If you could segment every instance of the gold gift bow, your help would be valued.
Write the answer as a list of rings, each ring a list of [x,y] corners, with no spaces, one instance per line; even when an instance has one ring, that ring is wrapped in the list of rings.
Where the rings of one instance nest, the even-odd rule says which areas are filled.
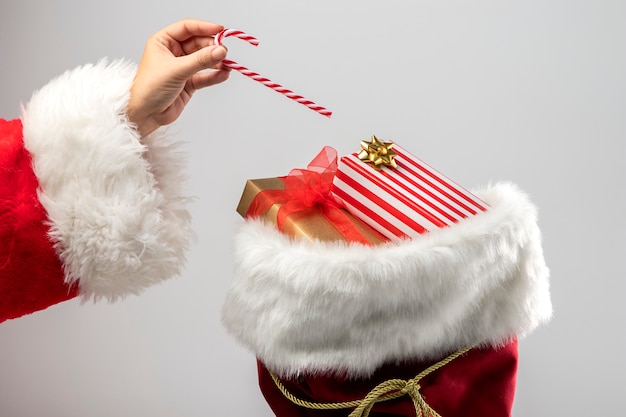
[[[457,351],[440,361],[430,366],[413,378],[408,380],[392,379],[382,382],[369,392],[364,399],[345,402],[327,403],[320,403],[302,400],[290,393],[280,381],[277,376],[270,372],[270,374],[275,384],[282,394],[293,403],[299,406],[311,409],[324,410],[334,410],[348,408],[356,408],[350,413],[349,417],[368,417],[371,410],[376,403],[398,398],[408,394],[411,398],[414,404],[417,417],[441,417],[438,413],[429,406],[419,392],[420,388],[419,381],[426,376],[446,365],[455,359],[471,350],[473,346],[469,346]]]
[[[398,155],[393,148],[393,142],[387,142],[381,141],[373,134],[370,142],[365,141],[361,141],[361,150],[358,156],[360,160],[371,165],[376,170],[380,170],[384,166],[388,166],[395,169],[397,166],[394,158]]]

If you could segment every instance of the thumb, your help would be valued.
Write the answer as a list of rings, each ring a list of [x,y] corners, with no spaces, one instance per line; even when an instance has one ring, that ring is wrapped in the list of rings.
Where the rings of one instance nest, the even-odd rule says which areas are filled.
[[[218,46],[213,45],[205,48],[183,57],[182,64],[180,70],[182,75],[188,77],[202,70],[215,67],[226,57],[227,51],[225,47],[220,45]]]

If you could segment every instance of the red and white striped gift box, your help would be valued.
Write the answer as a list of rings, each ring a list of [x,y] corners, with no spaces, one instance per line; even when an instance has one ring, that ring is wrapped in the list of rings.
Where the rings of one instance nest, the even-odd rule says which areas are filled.
[[[435,229],[452,225],[460,220],[480,213],[487,210],[489,205],[404,149],[394,143],[393,150],[398,154],[395,158],[396,168],[385,166],[378,170],[360,160],[357,153],[341,157],[333,185],[333,195],[351,214],[365,222],[384,236],[392,240],[411,238]]]

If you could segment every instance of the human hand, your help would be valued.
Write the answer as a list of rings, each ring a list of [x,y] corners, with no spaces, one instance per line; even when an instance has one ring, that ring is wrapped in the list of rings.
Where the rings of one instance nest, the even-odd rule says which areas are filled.
[[[226,47],[214,45],[213,36],[222,30],[223,26],[202,20],[185,19],[170,25],[154,34],[148,39],[131,89],[127,112],[129,120],[135,124],[142,137],[149,134],[159,127],[174,122],[180,115],[196,90],[226,81],[230,70],[221,64],[227,53]],[[211,68],[216,71],[202,71]]]

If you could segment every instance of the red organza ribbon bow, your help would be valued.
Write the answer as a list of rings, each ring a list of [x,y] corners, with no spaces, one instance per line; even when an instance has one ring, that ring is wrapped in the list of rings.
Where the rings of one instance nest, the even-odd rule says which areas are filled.
[[[351,221],[347,217],[340,204],[336,202],[331,192],[334,178],[337,170],[338,161],[336,149],[326,145],[315,158],[308,164],[307,169],[294,169],[285,177],[281,178],[285,185],[284,190],[263,190],[255,197],[247,211],[246,217],[260,215],[268,211],[273,204],[281,204],[277,214],[277,229],[282,230],[285,221],[289,215],[317,206],[331,223],[341,234],[348,241],[370,244]]]

